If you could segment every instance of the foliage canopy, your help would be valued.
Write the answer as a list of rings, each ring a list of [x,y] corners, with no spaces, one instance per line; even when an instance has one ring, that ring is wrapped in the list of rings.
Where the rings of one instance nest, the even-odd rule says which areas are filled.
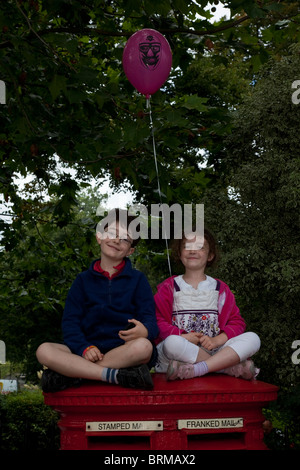
[[[95,255],[92,228],[96,220],[79,193],[92,182],[110,174],[112,187],[116,190],[125,186],[135,191],[136,200],[147,205],[159,202],[148,113],[143,96],[136,92],[126,78],[122,68],[122,53],[128,37],[137,30],[148,27],[156,29],[166,36],[172,49],[173,67],[168,81],[151,99],[163,202],[170,203],[205,203],[205,218],[220,240],[223,257],[218,273],[236,291],[241,309],[250,327],[259,330],[264,342],[260,360],[266,379],[284,384],[293,384],[300,375],[291,362],[289,348],[299,331],[290,326],[298,323],[295,308],[299,282],[298,240],[299,161],[297,155],[300,140],[297,132],[299,108],[291,103],[291,83],[298,78],[300,25],[299,3],[295,1],[251,0],[231,0],[223,3],[231,10],[231,18],[215,22],[207,0],[145,0],[141,1],[123,0],[9,0],[0,6],[0,79],[6,83],[7,103],[0,106],[0,188],[11,217],[0,220],[4,250],[0,254],[2,272],[0,332],[5,340],[13,344],[8,351],[11,360],[20,360],[20,354],[34,371],[34,351],[41,340],[59,340],[60,321],[66,292],[78,271],[86,268],[89,261]],[[162,247],[141,245],[137,264],[147,272],[153,284],[168,274]],[[16,175],[33,178],[22,191]],[[94,207],[101,201],[101,195],[97,194]],[[283,323],[282,310],[288,321]]]
[[[25,220],[32,207],[27,206],[14,178],[17,173],[23,177],[31,175],[44,191],[58,196],[59,200],[53,214],[62,223],[66,222],[74,202],[79,180],[88,181],[93,177],[97,179],[110,173],[115,189],[125,184],[137,192],[138,201],[158,202],[156,179],[145,99],[135,91],[124,75],[122,67],[122,52],[128,37],[137,30],[147,27],[153,28],[164,34],[170,43],[173,55],[173,67],[169,78],[162,90],[154,95],[152,99],[162,192],[167,202],[173,200],[180,202],[186,200],[186,185],[194,181],[197,190],[194,196],[198,198],[210,179],[217,175],[222,161],[223,139],[230,132],[231,120],[229,109],[237,105],[248,91],[246,86],[262,64],[271,56],[279,56],[291,44],[299,39],[299,19],[298,2],[289,1],[277,2],[270,0],[232,0],[225,3],[231,11],[232,19],[222,19],[215,24],[207,0],[190,1],[174,0],[151,1],[71,0],[10,0],[1,4],[0,15],[0,44],[1,78],[7,85],[7,104],[0,107],[1,126],[0,131],[1,191],[6,201],[10,202],[14,213]],[[6,232],[10,239],[12,234],[9,228]],[[65,171],[72,168],[72,176]]]

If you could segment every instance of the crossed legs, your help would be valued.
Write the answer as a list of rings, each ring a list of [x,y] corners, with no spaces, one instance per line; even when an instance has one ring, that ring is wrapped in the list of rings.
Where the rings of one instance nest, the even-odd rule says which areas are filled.
[[[69,348],[65,345],[54,343],[42,343],[37,350],[36,354],[38,361],[42,364],[64,376],[78,378],[94,380],[102,380],[102,374],[105,368],[117,369],[131,367],[148,363],[151,357],[153,347],[150,341],[145,338],[140,338],[127,342],[123,345],[116,348],[106,353],[101,361],[92,362],[71,352]]]
[[[166,338],[163,342],[158,345],[159,361],[157,368],[157,372],[166,372],[169,366],[169,362],[173,360],[182,362],[188,364],[198,364],[202,362],[206,363],[205,373],[212,372],[227,372],[223,369],[228,369],[244,361],[255,354],[260,349],[260,338],[254,333],[248,332],[228,340],[218,351],[209,352],[192,343],[180,336],[172,335]]]

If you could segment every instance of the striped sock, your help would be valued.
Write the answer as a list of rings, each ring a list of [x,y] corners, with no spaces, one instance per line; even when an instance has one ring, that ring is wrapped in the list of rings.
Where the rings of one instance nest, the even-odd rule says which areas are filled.
[[[110,383],[118,384],[117,377],[118,369],[106,368],[104,366],[101,378],[102,381]]]
[[[208,367],[205,361],[202,361],[195,364],[194,365],[194,376],[197,377],[202,376],[208,373]]]

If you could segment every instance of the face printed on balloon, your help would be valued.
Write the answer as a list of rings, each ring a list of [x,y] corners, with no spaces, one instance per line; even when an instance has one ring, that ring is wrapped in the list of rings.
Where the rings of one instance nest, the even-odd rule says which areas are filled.
[[[157,31],[152,29],[143,29],[133,34],[127,42],[123,52],[123,66],[125,74],[132,85],[141,93],[148,97],[158,91],[167,79],[171,70],[172,60],[172,53],[169,44],[163,35]]]
[[[149,35],[148,37],[147,35],[147,42],[143,42],[139,44],[140,59],[142,64],[148,69],[150,70],[154,70],[157,66],[159,64],[160,58],[161,45],[160,42],[155,41],[153,36]]]

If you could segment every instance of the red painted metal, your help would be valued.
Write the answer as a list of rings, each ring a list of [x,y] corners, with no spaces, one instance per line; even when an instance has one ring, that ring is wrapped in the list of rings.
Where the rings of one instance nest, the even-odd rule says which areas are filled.
[[[87,382],[79,388],[72,388],[60,392],[44,394],[45,403],[60,413],[61,450],[87,450],[91,449],[132,450],[167,450],[242,449],[253,450],[266,449],[263,439],[262,423],[264,419],[262,409],[271,401],[276,400],[278,387],[257,380],[249,381],[218,374],[181,381],[167,382],[164,374],[153,374],[154,390],[147,391],[123,388],[117,385],[112,385],[101,382]],[[149,421],[163,421],[162,430],[125,431],[125,422],[134,422]],[[86,422],[123,422],[118,431],[87,431]],[[178,420],[190,420],[194,426],[178,429]],[[242,418],[242,427],[235,427],[236,418]],[[225,427],[224,423],[231,423],[231,427]],[[201,427],[204,422],[206,427]]]

